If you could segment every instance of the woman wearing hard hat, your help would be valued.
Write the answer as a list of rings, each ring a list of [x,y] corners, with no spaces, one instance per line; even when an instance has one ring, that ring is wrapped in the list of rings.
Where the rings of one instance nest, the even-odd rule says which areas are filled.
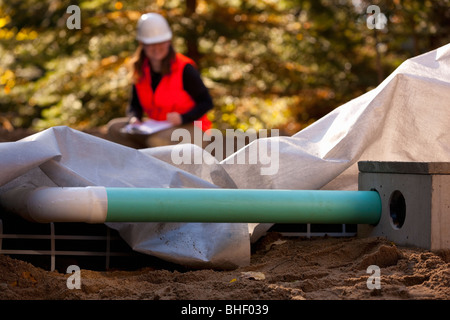
[[[111,140],[136,148],[157,146],[180,143],[171,139],[173,130],[180,128],[187,129],[191,134],[193,144],[194,130],[201,130],[205,131],[211,127],[211,122],[207,119],[206,114],[213,106],[212,99],[197,70],[194,61],[180,53],[175,52],[171,42],[172,34],[169,24],[164,17],[156,13],[146,13],[141,16],[138,22],[136,39],[140,42],[132,60],[132,75],[133,79],[132,94],[127,111],[128,118],[113,119],[108,125],[108,133]],[[147,136],[132,134],[122,129],[131,125],[141,124],[144,117],[169,123],[172,127]]]

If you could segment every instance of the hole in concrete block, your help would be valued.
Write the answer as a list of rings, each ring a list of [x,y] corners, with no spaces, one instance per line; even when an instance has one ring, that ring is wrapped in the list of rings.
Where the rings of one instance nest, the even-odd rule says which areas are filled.
[[[394,229],[399,229],[403,226],[406,216],[406,204],[405,199],[403,195],[400,191],[396,190],[391,194],[391,195],[389,203],[390,213],[391,225],[392,225]]]

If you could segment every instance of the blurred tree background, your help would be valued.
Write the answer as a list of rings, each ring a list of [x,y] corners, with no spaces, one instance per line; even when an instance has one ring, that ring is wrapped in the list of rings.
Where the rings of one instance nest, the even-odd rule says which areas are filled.
[[[137,21],[142,13],[153,11],[161,13],[168,19],[174,32],[174,44],[177,51],[187,54],[197,62],[203,78],[213,97],[215,108],[208,114],[218,129],[278,128],[290,135],[300,130],[340,105],[374,88],[406,59],[437,48],[450,42],[450,0],[423,1],[403,0],[370,1],[362,0],[223,0],[207,1],[201,0],[73,1],[51,0],[0,0],[0,127],[44,129],[56,125],[66,125],[81,130],[104,126],[111,118],[124,116],[130,93],[127,62],[136,48],[135,31]],[[388,24],[381,30],[367,28],[368,5],[378,5]],[[81,13],[81,29],[69,29],[66,24],[72,13],[66,10],[71,5],[78,5]]]

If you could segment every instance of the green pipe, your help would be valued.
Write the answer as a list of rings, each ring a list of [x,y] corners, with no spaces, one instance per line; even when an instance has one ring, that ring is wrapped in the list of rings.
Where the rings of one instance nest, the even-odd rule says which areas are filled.
[[[376,224],[381,218],[381,199],[376,191],[291,190],[229,189],[151,188],[106,188],[108,203],[106,222],[206,222],[281,223],[342,224]]]

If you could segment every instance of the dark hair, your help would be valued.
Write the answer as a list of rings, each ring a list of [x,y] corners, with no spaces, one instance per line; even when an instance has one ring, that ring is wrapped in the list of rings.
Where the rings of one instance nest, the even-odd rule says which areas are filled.
[[[144,62],[147,58],[143,49],[143,45],[140,43],[138,47],[131,58],[130,62],[131,66],[131,75],[133,82],[137,82],[143,74],[143,66]],[[161,75],[168,75],[171,71],[171,65],[175,57],[175,51],[171,43],[169,47],[169,51],[165,58],[162,60],[161,69]]]

